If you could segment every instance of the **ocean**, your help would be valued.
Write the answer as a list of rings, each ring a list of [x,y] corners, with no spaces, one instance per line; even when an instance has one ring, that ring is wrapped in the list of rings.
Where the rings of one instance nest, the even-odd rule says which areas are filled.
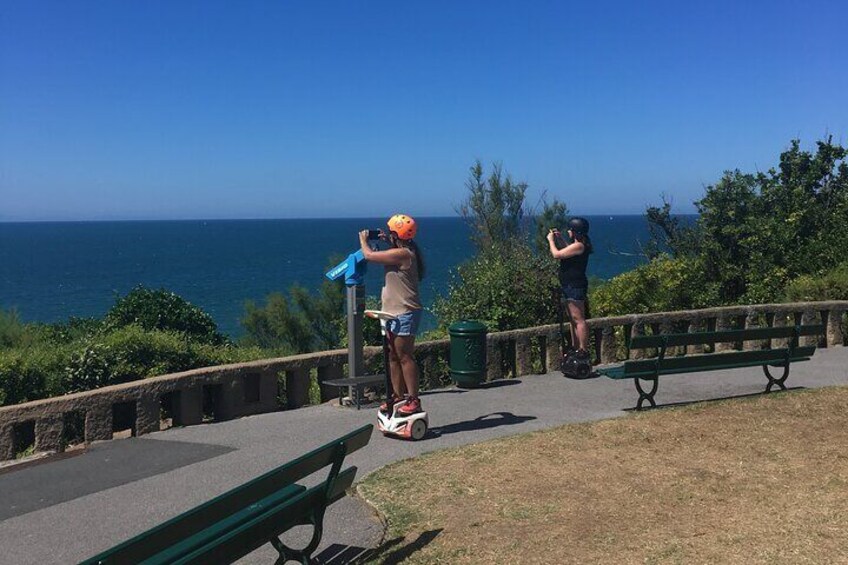
[[[385,219],[360,219],[67,222],[31,223],[0,223],[0,308],[16,310],[23,321],[56,322],[72,317],[100,317],[110,308],[116,298],[138,285],[172,290],[211,314],[223,332],[234,338],[243,333],[240,323],[246,301],[262,302],[269,293],[284,291],[295,282],[311,290],[319,287],[330,265],[328,261],[332,254],[344,256],[358,248],[358,230],[382,228]],[[419,218],[418,242],[426,260],[427,276],[422,283],[422,298],[426,306],[447,289],[451,270],[474,253],[466,224],[458,217]],[[606,279],[637,266],[642,260],[638,253],[638,242],[648,241],[648,227],[642,215],[622,216],[588,216],[595,251],[590,262],[589,274]],[[371,267],[366,280],[367,294],[379,296],[382,269]],[[433,325],[430,316],[424,325]]]

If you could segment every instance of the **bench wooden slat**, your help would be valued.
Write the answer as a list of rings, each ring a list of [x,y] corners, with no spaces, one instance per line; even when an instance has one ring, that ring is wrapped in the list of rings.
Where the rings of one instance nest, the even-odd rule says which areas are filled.
[[[243,509],[199,532],[182,540],[163,551],[143,561],[144,565],[157,565],[169,563],[212,541],[217,537],[261,515],[265,512],[306,491],[306,487],[299,485],[291,485]]]
[[[329,465],[332,461],[338,445],[344,443],[347,455],[365,446],[370,439],[373,427],[369,424],[258,477],[178,516],[83,562],[84,565],[139,562],[149,558],[225,519],[252,504],[282,490],[309,475]]]
[[[731,352],[712,354],[704,354],[681,357],[665,358],[659,365],[659,375],[708,370],[717,370],[744,367],[781,364],[785,359],[785,348],[776,350],[761,350],[747,352]],[[609,378],[616,379],[627,379],[645,376],[653,376],[657,359],[627,361],[621,364],[597,368],[596,372]],[[795,362],[809,360],[816,350],[815,346],[804,346],[795,349],[789,360]],[[774,355],[774,361],[769,360],[770,355],[765,355],[761,353],[774,351],[782,352],[782,355]]]
[[[275,507],[250,521],[186,555],[173,563],[177,565],[219,563],[231,563],[262,546],[289,529],[303,523],[302,517],[324,497],[324,485],[318,485]],[[357,468],[350,467],[338,475],[331,497],[338,497],[352,485]]]
[[[789,350],[785,349],[771,349],[767,350],[739,351],[666,358],[661,360],[655,359],[650,359],[629,361],[624,364],[625,377],[634,377],[640,374],[653,374],[657,368],[660,374],[679,372],[683,371],[712,370],[719,367],[728,368],[734,366],[751,366],[776,364],[785,361]],[[810,357],[816,348],[809,346],[793,350],[789,361]]]
[[[755,328],[717,331],[713,332],[699,332],[642,336],[632,337],[630,344],[630,349],[660,348],[664,343],[669,347],[758,340],[789,338],[794,337],[796,329],[795,325],[782,327]],[[819,335],[824,333],[824,325],[806,325],[797,327],[799,336]]]

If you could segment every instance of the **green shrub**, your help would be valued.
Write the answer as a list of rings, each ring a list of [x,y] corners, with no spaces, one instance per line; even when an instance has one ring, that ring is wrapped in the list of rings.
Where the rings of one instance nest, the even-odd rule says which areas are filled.
[[[186,334],[170,331],[148,330],[138,326],[127,326],[106,334],[102,334],[87,343],[72,356],[65,372],[65,390],[71,393],[190,369],[242,360],[258,350],[248,349],[240,356],[232,346],[212,346],[208,344],[198,344],[187,338]]]
[[[556,275],[556,261],[534,253],[529,244],[521,243],[510,243],[482,250],[474,258],[459,266],[452,276],[447,297],[437,297],[433,308],[443,329],[459,319],[474,319],[485,323],[490,331],[501,331],[555,322],[556,306],[552,289],[558,287]]]
[[[673,258],[662,255],[650,262],[617,276],[590,292],[589,303],[592,317],[603,317],[629,314],[679,310],[710,305],[718,302],[718,288],[714,285],[705,285],[697,261],[685,257]]]
[[[17,311],[13,309],[8,311],[0,309],[0,349],[18,346],[23,342],[26,331],[25,325],[20,320]]]
[[[34,342],[38,343],[69,344],[92,337],[95,334],[101,331],[103,324],[103,320],[92,318],[83,318],[71,317],[65,323],[37,324],[29,324],[27,328],[31,335]]]
[[[202,343],[221,344],[227,340],[219,333],[216,324],[210,315],[174,293],[163,289],[154,290],[138,286],[125,296],[118,299],[104,319],[104,329],[108,331],[131,325],[135,325],[147,330],[182,332],[191,339]]]
[[[64,393],[62,378],[64,368],[70,359],[71,351],[67,348],[46,345],[21,348],[0,350],[0,405],[10,405],[39,399]]]
[[[786,290],[785,300],[790,302],[805,301],[848,300],[848,263],[843,263],[832,271],[822,276],[805,275],[797,278],[789,284]]]
[[[302,286],[294,285],[289,289],[287,296],[281,293],[272,293],[267,297],[264,305],[257,306],[254,302],[247,302],[245,306],[245,315],[241,322],[247,334],[240,342],[244,345],[273,349],[293,354],[333,349],[340,347],[346,333],[345,302],[345,294],[344,285],[339,281],[324,281],[316,294],[312,294]]]

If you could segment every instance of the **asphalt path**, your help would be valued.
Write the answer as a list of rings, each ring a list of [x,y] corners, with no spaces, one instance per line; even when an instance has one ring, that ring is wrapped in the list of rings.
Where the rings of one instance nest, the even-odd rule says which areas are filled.
[[[0,472],[0,564],[72,563],[87,558],[365,424],[374,422],[374,408],[359,410],[326,404],[295,410],[248,417],[232,421],[172,429],[144,436],[95,444],[79,455]],[[423,394],[422,405],[429,413],[431,429],[424,441],[412,442],[386,438],[376,432],[369,445],[346,460],[359,468],[358,480],[390,463],[427,452],[573,423],[627,416],[638,398],[632,382],[602,378],[583,381],[565,380],[557,373],[496,382],[475,390],[445,389]],[[360,498],[349,495],[326,512],[324,540],[317,553],[323,563],[345,563],[379,546],[390,547],[398,561],[439,535],[429,531],[412,543],[385,539],[385,528],[376,513]],[[760,369],[752,368],[673,376],[661,379],[656,400],[663,406],[762,393],[766,381]],[[813,388],[848,384],[848,348],[819,349],[811,361],[794,365],[787,386]],[[273,563],[277,554],[269,545],[244,558],[243,563]],[[293,532],[291,542],[303,539],[306,531]]]

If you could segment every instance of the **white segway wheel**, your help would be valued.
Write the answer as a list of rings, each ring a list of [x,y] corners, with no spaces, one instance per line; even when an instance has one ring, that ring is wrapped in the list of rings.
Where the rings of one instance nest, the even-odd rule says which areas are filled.
[[[413,422],[410,431],[412,439],[417,441],[422,439],[426,434],[427,430],[427,426],[426,422],[422,419],[418,419]]]

